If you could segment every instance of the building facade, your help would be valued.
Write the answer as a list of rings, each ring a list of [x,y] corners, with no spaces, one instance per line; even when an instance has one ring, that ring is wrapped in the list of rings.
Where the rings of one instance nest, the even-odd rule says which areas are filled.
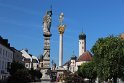
[[[8,69],[10,66],[13,60],[13,52],[10,47],[10,44],[9,44],[7,39],[2,39],[4,38],[0,37],[0,80],[7,78],[9,75]]]
[[[18,62],[24,64],[23,58],[25,57],[22,56],[22,52],[21,52],[13,47],[10,48],[13,50],[13,61]]]
[[[32,69],[36,69],[34,70],[38,69],[39,62],[38,58],[28,53],[28,50],[27,49],[23,50],[25,49],[21,50],[23,58],[24,63],[26,68],[29,69],[34,68]]]
[[[37,70],[39,67],[39,61],[37,57],[36,56],[32,56],[32,65],[34,70]]]
[[[32,57],[29,53],[28,55],[28,50],[27,49],[23,50],[25,49],[21,50],[22,54],[23,58],[24,56],[23,60],[25,64],[25,66],[27,69],[31,69],[32,67]]]

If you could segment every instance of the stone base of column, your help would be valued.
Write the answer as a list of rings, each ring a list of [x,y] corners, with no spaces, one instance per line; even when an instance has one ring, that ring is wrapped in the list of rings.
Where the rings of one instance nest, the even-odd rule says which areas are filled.
[[[50,68],[42,68],[41,70],[42,76],[41,81],[50,81],[51,80],[50,76],[50,72],[51,72]]]

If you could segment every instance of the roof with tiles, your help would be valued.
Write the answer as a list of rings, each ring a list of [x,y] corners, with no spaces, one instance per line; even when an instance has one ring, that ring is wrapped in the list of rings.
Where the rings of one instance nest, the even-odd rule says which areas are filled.
[[[71,64],[71,60],[69,60],[62,66],[70,65]]]
[[[84,52],[77,60],[77,62],[84,61],[92,61],[92,54],[88,51]]]

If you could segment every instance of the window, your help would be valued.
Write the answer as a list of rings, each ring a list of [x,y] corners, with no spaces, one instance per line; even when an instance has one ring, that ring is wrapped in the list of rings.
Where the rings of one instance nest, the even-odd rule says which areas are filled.
[[[43,63],[42,62],[41,67],[43,67]]]
[[[11,63],[9,62],[7,62],[7,70],[8,72],[11,67]]]
[[[11,54],[10,52],[9,58],[11,58]]]
[[[6,58],[7,56],[7,50],[6,52]]]
[[[8,54],[8,58],[10,58],[10,51]]]
[[[73,73],[74,71],[74,66],[73,68]]]
[[[6,69],[6,62],[4,62],[4,69]]]
[[[3,56],[4,54],[4,48],[3,50]]]
[[[25,68],[28,68],[28,64],[24,65],[27,67]]]
[[[5,69],[7,69],[7,62],[5,62]]]
[[[84,47],[81,48],[84,49]]]
[[[2,54],[2,48],[0,48],[0,54]]]
[[[1,69],[1,59],[0,61],[0,71]]]
[[[13,58],[13,54],[11,52],[11,60]]]
[[[2,63],[2,69],[4,69],[4,60]]]

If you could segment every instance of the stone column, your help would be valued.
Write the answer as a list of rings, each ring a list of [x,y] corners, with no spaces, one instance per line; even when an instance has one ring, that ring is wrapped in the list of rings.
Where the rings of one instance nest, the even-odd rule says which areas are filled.
[[[65,29],[65,25],[63,24],[64,14],[62,12],[60,15],[59,22],[60,20],[60,25],[58,26],[59,36],[60,34],[59,47],[59,67],[62,67],[63,63],[63,36]]]
[[[43,29],[44,43],[44,48],[43,57],[41,61],[43,61],[41,63],[42,67],[40,69],[42,70],[40,70],[43,75],[41,79],[42,81],[45,80],[50,80],[50,70],[51,72],[50,63],[50,38],[52,35],[50,31],[52,20],[52,10],[49,10],[49,12],[48,10],[43,18]]]
[[[61,67],[63,63],[63,34],[60,34],[60,38],[59,45],[59,66]]]

